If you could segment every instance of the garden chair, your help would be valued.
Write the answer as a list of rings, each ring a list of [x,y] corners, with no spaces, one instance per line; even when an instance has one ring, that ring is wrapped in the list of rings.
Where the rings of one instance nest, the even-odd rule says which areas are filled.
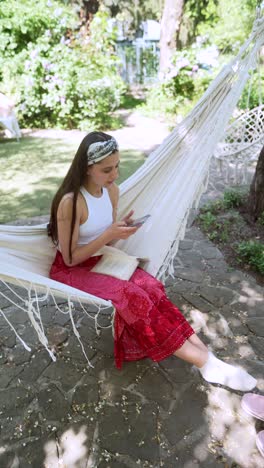
[[[263,104],[242,114],[229,125],[226,130],[224,140],[219,142],[214,152],[214,157],[220,170],[225,176],[226,182],[229,182],[232,176],[232,167],[234,174],[233,182],[236,184],[247,182],[247,171],[248,167],[257,161],[260,151],[264,144],[264,106]]]
[[[17,119],[14,110],[14,103],[6,96],[2,93],[0,91],[0,126],[1,126],[5,129],[8,136],[14,136],[18,141],[21,136],[21,133]]]

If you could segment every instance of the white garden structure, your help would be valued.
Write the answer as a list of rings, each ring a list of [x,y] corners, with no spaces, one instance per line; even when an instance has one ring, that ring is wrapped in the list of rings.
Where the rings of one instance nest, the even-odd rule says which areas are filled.
[[[225,176],[227,182],[229,181],[234,184],[241,184],[249,182],[249,176],[252,175],[252,170],[262,148],[264,144],[264,105],[261,105],[241,115],[228,126],[225,132],[225,137],[223,141],[219,142],[214,152],[214,156],[220,170]],[[251,168],[251,174],[248,173]]]
[[[3,127],[9,137],[15,137],[18,141],[21,136],[21,132],[19,126],[14,110],[14,103],[6,96],[2,93],[0,91],[0,127]]]

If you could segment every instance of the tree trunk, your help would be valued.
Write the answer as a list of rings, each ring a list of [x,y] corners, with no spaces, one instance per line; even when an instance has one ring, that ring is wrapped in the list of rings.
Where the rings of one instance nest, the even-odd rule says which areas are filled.
[[[251,184],[249,198],[249,204],[250,210],[254,217],[255,221],[259,218],[264,211],[264,145],[260,153],[252,183]]]
[[[173,53],[176,49],[177,45],[177,39],[183,14],[184,0],[165,0],[164,8],[161,23],[160,51],[160,62],[159,69],[161,74],[163,75],[169,70],[171,66],[171,58]]]

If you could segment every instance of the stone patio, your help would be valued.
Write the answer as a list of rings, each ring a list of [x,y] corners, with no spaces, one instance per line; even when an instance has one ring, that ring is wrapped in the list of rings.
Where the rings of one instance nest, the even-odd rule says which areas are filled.
[[[5,321],[0,317],[1,336],[0,375],[0,468],[161,468],[217,468],[263,468],[264,462],[255,445],[255,434],[264,428],[264,424],[243,412],[240,405],[242,393],[216,385],[207,384],[191,366],[175,358],[169,358],[159,363],[144,360],[133,363],[126,363],[121,371],[115,369],[113,358],[113,342],[111,328],[101,330],[98,337],[92,321],[76,306],[74,315],[78,330],[93,368],[89,367],[73,331],[68,315],[58,312],[51,301],[41,307],[43,322],[57,356],[57,362],[52,362],[46,350],[40,345],[25,313],[2,298],[0,306],[25,342],[31,347],[31,353],[25,350]],[[264,350],[264,289],[250,276],[229,267],[218,249],[195,227],[189,226],[175,261],[175,279],[169,279],[166,284],[169,297],[180,308],[199,334],[218,356],[229,362],[241,364],[258,379],[258,386],[254,391],[264,394],[264,364],[262,359]],[[202,203],[221,194],[226,184],[212,167],[209,186]],[[109,325],[109,315],[104,311],[100,324]],[[61,301],[60,306],[65,309],[66,304]]]

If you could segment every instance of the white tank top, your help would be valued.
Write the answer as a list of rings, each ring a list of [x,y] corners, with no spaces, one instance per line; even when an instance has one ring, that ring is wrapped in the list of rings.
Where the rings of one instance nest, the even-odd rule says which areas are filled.
[[[83,245],[88,243],[100,236],[113,222],[113,209],[111,201],[107,189],[103,188],[102,196],[98,198],[93,196],[82,186],[80,190],[86,202],[88,211],[88,217],[87,221],[80,225],[79,230],[79,234],[78,245]]]

